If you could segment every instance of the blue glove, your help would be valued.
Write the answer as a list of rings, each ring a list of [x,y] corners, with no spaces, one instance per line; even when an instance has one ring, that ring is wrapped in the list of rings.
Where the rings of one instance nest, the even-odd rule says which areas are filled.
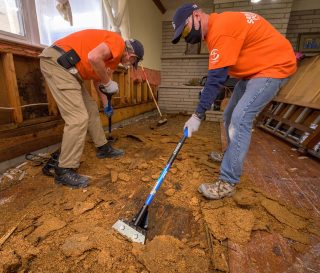
[[[107,117],[111,117],[113,114],[113,110],[112,106],[108,104],[108,106],[104,107],[104,113],[105,113]]]

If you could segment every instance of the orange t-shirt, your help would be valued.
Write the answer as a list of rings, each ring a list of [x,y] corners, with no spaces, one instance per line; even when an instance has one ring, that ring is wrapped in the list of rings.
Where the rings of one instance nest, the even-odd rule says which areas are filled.
[[[284,78],[288,77],[296,71],[296,60],[293,49],[288,40],[284,37],[267,21],[259,15],[249,12],[224,12],[220,14],[212,13],[209,17],[207,36],[205,38],[209,53],[209,70],[225,67],[229,67],[229,74],[236,78],[254,78],[261,77]]]
[[[87,80],[92,79],[98,81],[100,81],[99,77],[97,76],[88,60],[88,53],[96,47],[103,42],[107,44],[112,54],[112,59],[105,60],[105,65],[113,70],[117,68],[118,64],[119,64],[125,48],[125,44],[124,41],[120,35],[116,33],[104,30],[90,29],[73,33],[61,39],[56,41],[54,44],[60,47],[66,51],[73,49],[75,50],[81,59],[82,60],[75,65],[81,75],[82,79]]]

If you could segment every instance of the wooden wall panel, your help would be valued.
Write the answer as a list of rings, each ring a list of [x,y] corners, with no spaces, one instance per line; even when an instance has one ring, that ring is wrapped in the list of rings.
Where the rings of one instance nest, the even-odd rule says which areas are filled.
[[[133,85],[133,81],[130,78],[130,70],[128,70],[128,71],[125,75],[125,92],[124,94],[125,98],[125,102],[130,104],[131,102],[132,104],[131,92],[132,89],[131,85],[131,81]]]
[[[124,72],[120,72],[119,75],[119,90],[120,102],[121,104],[125,104],[126,103],[125,88],[125,74]]]
[[[19,93],[20,101],[22,108],[23,120],[36,119],[36,118],[45,117],[49,115],[48,99],[45,84],[45,80],[41,72],[38,58],[21,56],[17,55],[13,55],[13,58],[18,88]]]
[[[12,110],[6,108],[11,108],[10,105],[9,99],[7,95],[8,94],[5,77],[4,74],[4,67],[2,62],[2,58],[0,58],[0,87],[1,85],[0,92],[0,107],[2,107],[5,109],[0,109],[0,125],[5,124],[9,124],[13,122],[13,119]]]
[[[18,88],[16,75],[14,63],[13,58],[13,54],[11,53],[5,53],[1,55],[2,59],[2,60],[4,68],[4,73],[7,89],[7,98],[8,96],[10,102],[10,106],[14,108],[13,111],[13,117],[15,122],[20,124],[23,120],[23,116],[22,114],[20,100]]]
[[[136,103],[140,103],[142,99],[142,86],[141,82],[137,82],[136,85],[137,90],[136,95]]]
[[[142,101],[145,102],[148,100],[148,94],[149,90],[148,89],[147,82],[143,82],[142,85]]]
[[[303,60],[299,66],[298,71],[294,74],[286,85],[281,89],[279,93],[275,99],[276,101],[288,103],[311,108],[320,109],[320,55]]]

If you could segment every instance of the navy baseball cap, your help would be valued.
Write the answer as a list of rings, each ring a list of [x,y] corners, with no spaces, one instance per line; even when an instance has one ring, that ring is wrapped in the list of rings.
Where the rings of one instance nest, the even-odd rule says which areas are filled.
[[[133,52],[136,56],[136,61],[133,65],[134,68],[136,69],[138,65],[139,61],[143,60],[144,52],[144,48],[141,42],[135,39],[129,39],[128,41],[127,39],[125,43],[127,48]]]
[[[191,14],[192,16],[193,11],[196,10],[201,9],[195,4],[189,3],[181,6],[177,9],[173,17],[173,19],[172,23],[175,33],[174,31],[174,36],[172,40],[172,43],[175,44],[179,42],[182,32],[186,24],[186,21]]]

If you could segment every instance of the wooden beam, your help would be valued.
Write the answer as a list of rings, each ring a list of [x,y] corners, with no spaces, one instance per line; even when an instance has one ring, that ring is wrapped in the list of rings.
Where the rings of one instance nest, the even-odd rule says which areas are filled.
[[[149,93],[148,89],[147,82],[144,81],[142,87],[142,98],[143,102],[146,102],[148,99],[148,93]]]
[[[139,103],[141,102],[142,96],[142,84],[143,83],[139,82],[137,83],[136,84],[136,91],[137,89],[136,96],[136,102]]]
[[[39,149],[61,142],[62,136],[63,126],[59,126],[49,130],[50,134],[46,133],[46,134],[39,133],[39,134],[35,133],[32,139],[25,141],[21,138],[21,139],[16,141],[13,145],[8,146],[8,145],[4,146],[4,145],[0,147],[0,162],[8,160]]]
[[[21,107],[19,92],[18,88],[16,75],[13,57],[13,53],[6,53],[2,55],[2,59],[3,63],[4,73],[7,89],[7,95],[9,99],[10,105],[13,109],[13,118],[15,122],[20,123],[23,121],[23,117]]]
[[[114,114],[112,118],[113,123],[117,122],[136,116],[146,112],[152,111],[155,107],[154,103],[152,102],[147,102],[149,103],[136,104],[138,105],[124,107],[120,108],[114,109]],[[102,121],[103,126],[107,126],[108,124],[108,120],[104,114],[100,112],[100,117]]]
[[[130,68],[126,74],[125,72],[125,99],[126,103],[130,103],[132,102],[131,99],[131,82],[132,80],[130,78]]]
[[[126,103],[125,88],[125,74],[124,72],[120,72],[119,77],[119,88],[120,102],[121,104],[125,104]]]
[[[61,119],[58,119],[50,121],[34,124],[33,124],[21,127],[5,130],[0,131],[0,139],[23,136],[24,135],[31,134],[35,132],[38,132],[57,127],[57,126],[62,124],[65,122]]]
[[[26,57],[26,56],[31,57],[37,58],[44,48],[45,47],[39,47],[27,45],[19,43],[11,42],[2,40],[0,43],[0,52],[7,53],[12,53],[16,55],[20,55]]]
[[[163,15],[166,11],[166,9],[162,3],[161,0],[153,0],[154,3],[158,8],[161,12]]]

